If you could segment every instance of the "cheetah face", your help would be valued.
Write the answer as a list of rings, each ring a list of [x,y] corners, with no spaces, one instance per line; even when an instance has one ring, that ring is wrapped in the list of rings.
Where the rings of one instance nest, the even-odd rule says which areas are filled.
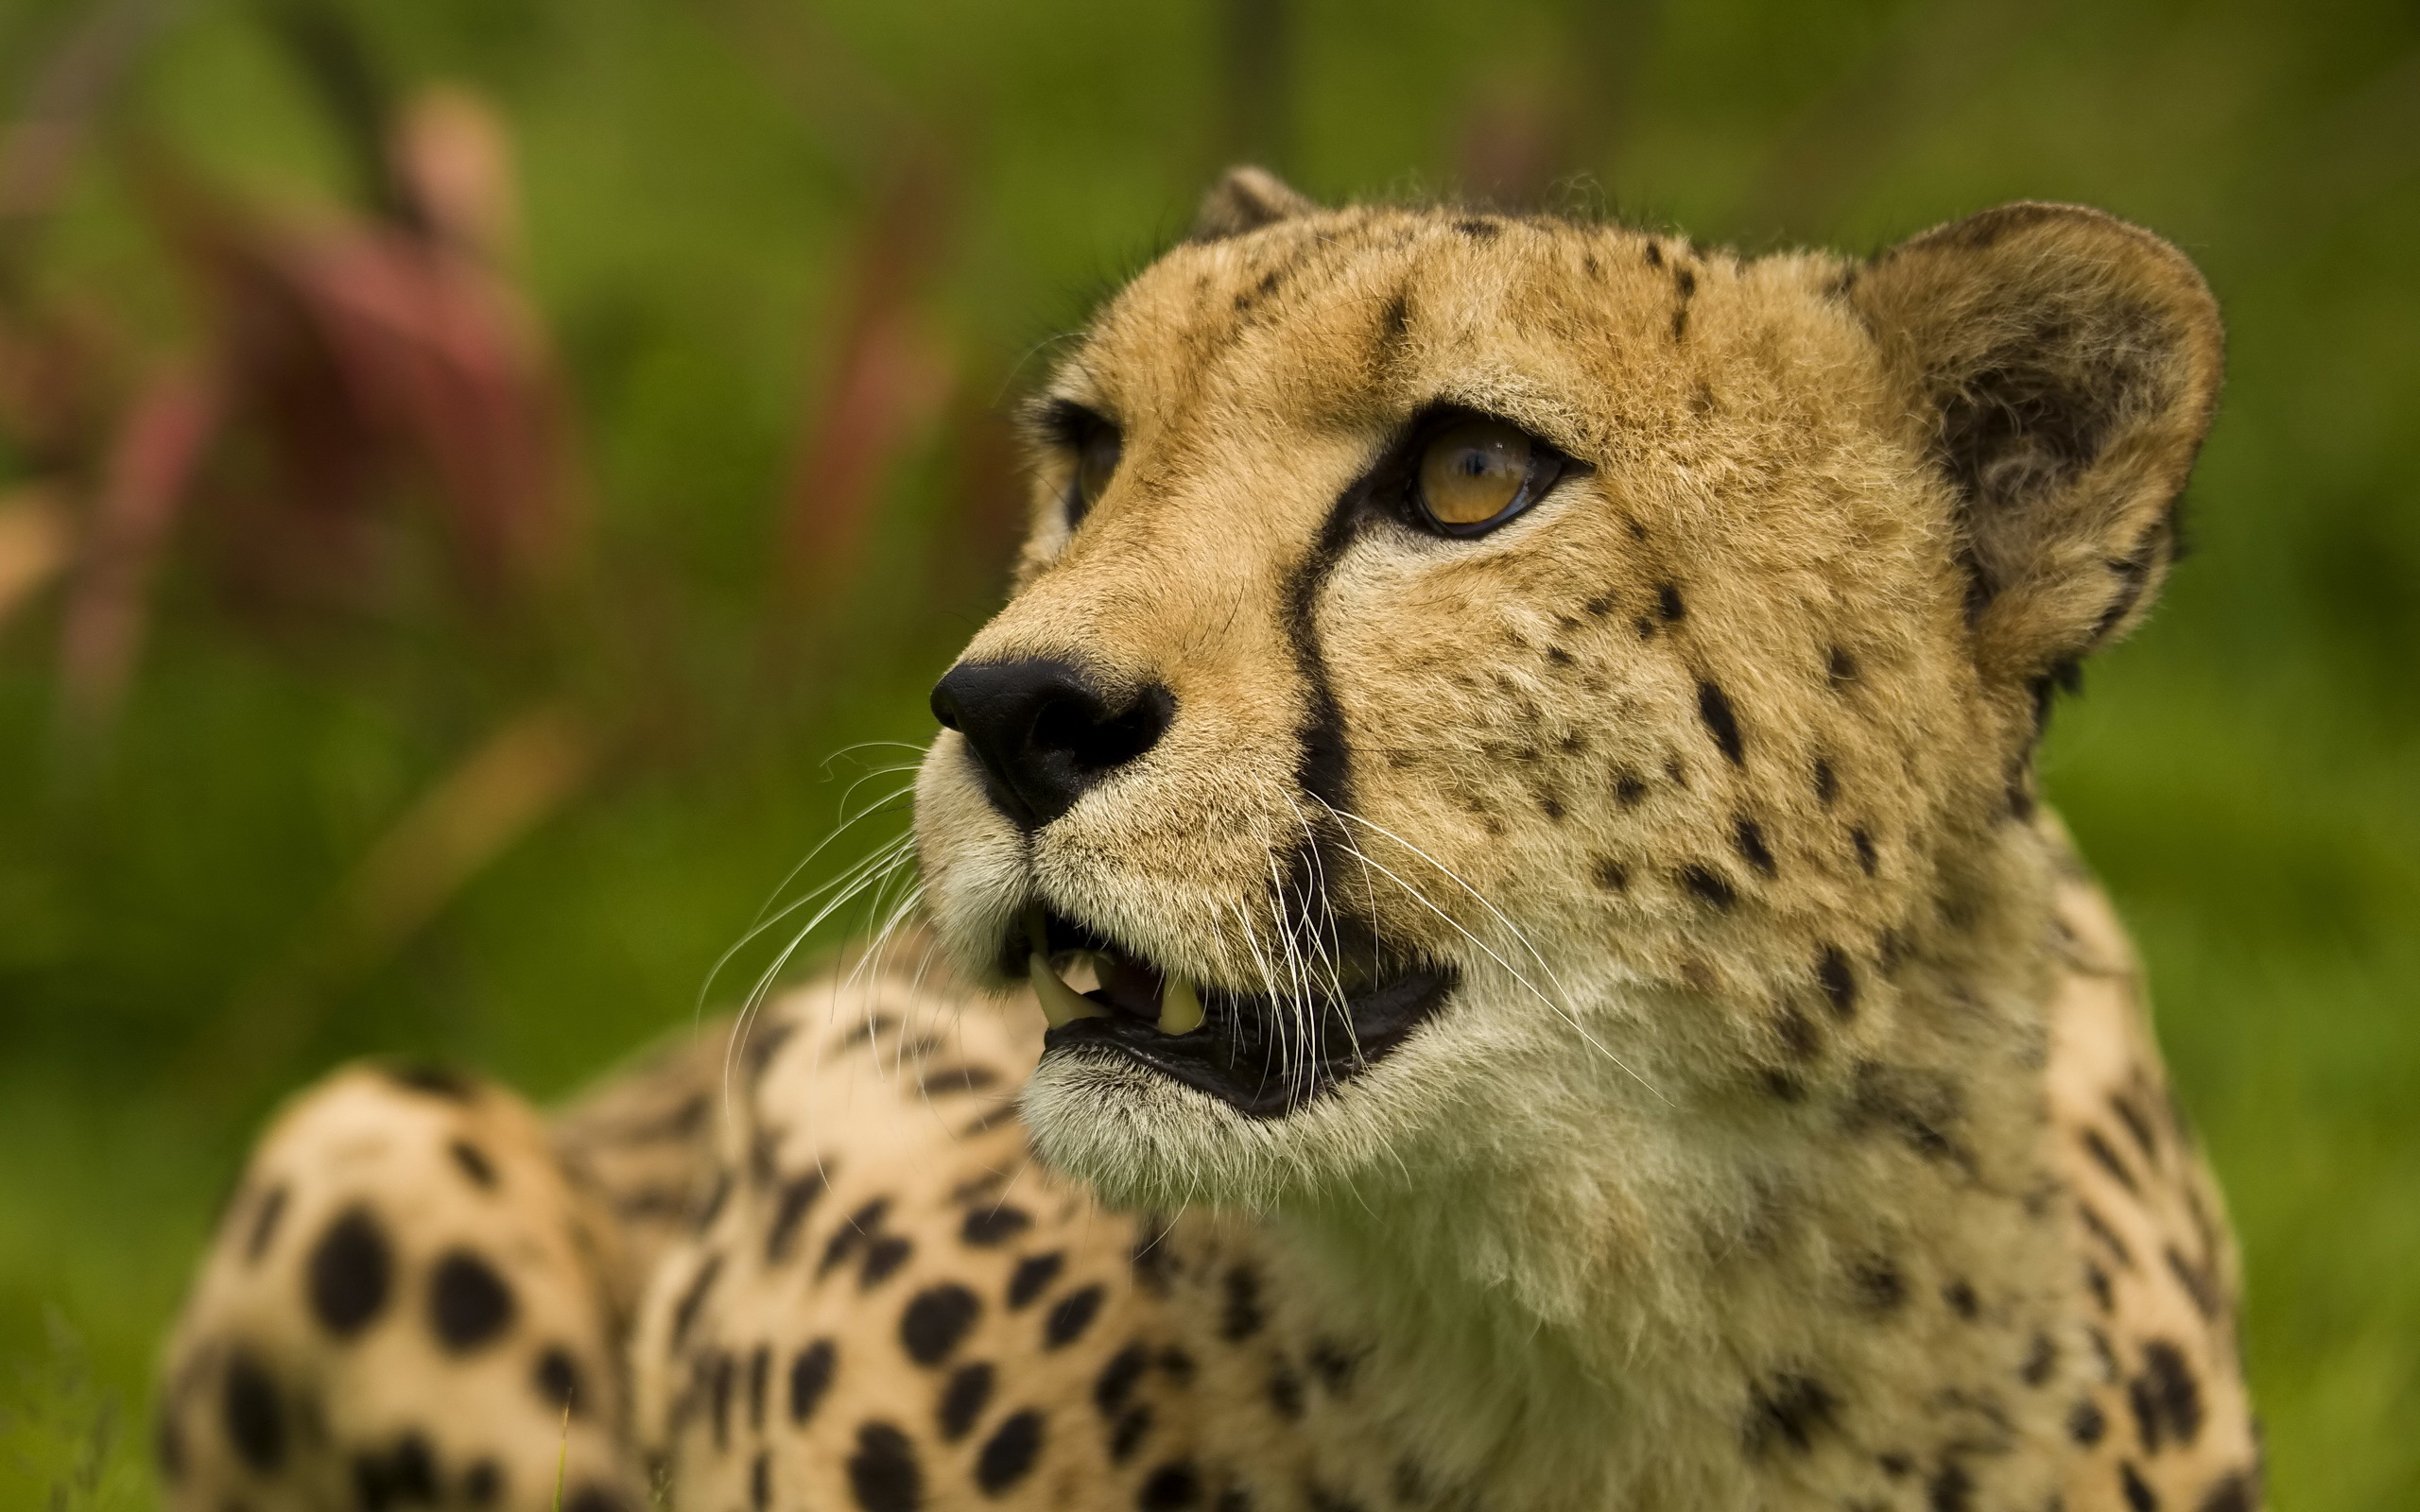
[[[2017,206],[1932,234],[1865,268],[1819,255],[1742,263],[1622,229],[1426,211],[1316,211],[1263,174],[1241,169],[1211,196],[1202,230],[1113,299],[1031,408],[1037,507],[1013,597],[934,691],[940,733],[919,777],[916,833],[942,946],[987,980],[1030,979],[1051,1026],[1025,1107],[1039,1153],[1123,1201],[1270,1200],[1529,1127],[1626,1129],[1707,1114],[1753,1087],[1824,1080],[1893,1029],[1892,971],[1956,890],[1987,885],[1992,840],[2028,803],[2025,766],[2047,679],[2137,616],[2168,561],[2169,511],[2216,383],[2216,329],[2197,276],[2163,243],[2089,211]]]

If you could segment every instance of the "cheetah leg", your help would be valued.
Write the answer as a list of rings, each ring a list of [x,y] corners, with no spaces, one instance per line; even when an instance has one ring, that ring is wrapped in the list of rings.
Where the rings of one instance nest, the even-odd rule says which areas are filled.
[[[167,1348],[157,1443],[171,1512],[436,1506],[540,1512],[555,1507],[560,1463],[562,1512],[624,1512],[645,1504],[644,1478],[630,1446],[623,1353],[629,1264],[610,1209],[567,1175],[544,1124],[522,1100],[490,1084],[406,1068],[362,1065],[341,1070],[291,1102],[260,1141],[209,1249]]]

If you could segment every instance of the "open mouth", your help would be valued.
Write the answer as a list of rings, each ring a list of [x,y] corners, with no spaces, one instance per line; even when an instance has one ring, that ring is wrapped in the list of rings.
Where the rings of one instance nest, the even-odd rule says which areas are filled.
[[[1457,980],[1452,968],[1387,964],[1373,951],[1332,962],[1327,981],[1307,983],[1300,997],[1232,992],[1177,977],[1076,921],[1037,906],[1028,914],[1022,938],[1009,945],[1011,975],[1019,954],[1048,1022],[1045,1054],[1120,1055],[1219,1099],[1250,1117],[1279,1118],[1378,1062],[1444,1003]]]

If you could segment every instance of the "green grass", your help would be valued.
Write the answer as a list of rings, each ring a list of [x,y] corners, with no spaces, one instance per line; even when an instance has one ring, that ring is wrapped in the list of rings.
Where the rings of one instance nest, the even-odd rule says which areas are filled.
[[[1221,11],[1210,5],[749,0],[361,0],[372,53],[401,81],[464,78],[499,102],[518,143],[528,286],[569,370],[596,511],[592,598],[562,621],[510,632],[424,593],[363,613],[266,628],[210,571],[210,531],[188,529],[160,587],[154,633],[115,740],[67,764],[54,744],[53,601],[0,625],[0,1506],[147,1506],[143,1424],[155,1346],[251,1129],[275,1097],[347,1054],[395,1048],[455,1055],[552,1096],[691,1010],[707,967],[834,821],[849,782],[899,754],[859,743],[925,738],[924,687],[982,615],[991,583],[959,541],[969,433],[946,423],[905,448],[860,580],[797,636],[829,647],[802,680],[757,674],[776,514],[843,308],[855,240],[911,125],[946,163],[946,252],[916,305],[977,406],[1036,371],[1035,347],[1172,234],[1236,135],[1221,124]],[[1295,5],[1288,120],[1258,133],[1303,187],[1325,196],[1452,186],[1475,116],[1531,130],[1580,199],[1755,248],[1802,239],[1865,248],[2005,198],[2098,202],[2173,235],[2210,273],[2232,327],[2231,387],[2190,499],[2197,547],[2152,624],[2059,713],[2045,781],[2139,934],[2175,1074],[2229,1192],[2249,1267],[2248,1353],[2280,1506],[2347,1512],[2419,1504],[2420,1104],[2420,20],[2385,3],[1881,3],[1376,5]],[[345,154],[255,9],[185,6],[129,80],[32,266],[41,300],[97,303],[140,352],[193,343],[192,308],[137,209],[124,164],[142,141],[291,203],[350,195]],[[575,802],[472,880],[424,930],[332,992],[295,1040],[222,1077],[196,1072],[238,1022],[249,986],[311,941],[340,882],[400,813],[512,711],[562,690],[640,732]],[[0,79],[21,90],[75,7],[0,9]],[[0,481],[34,464],[8,443]]]

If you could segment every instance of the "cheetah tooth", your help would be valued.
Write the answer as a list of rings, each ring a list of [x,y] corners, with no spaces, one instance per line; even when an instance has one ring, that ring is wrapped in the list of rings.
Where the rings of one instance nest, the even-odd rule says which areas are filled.
[[[1039,952],[1029,955],[1029,974],[1034,990],[1049,1027],[1060,1027],[1078,1019],[1108,1016],[1101,1007],[1078,994],[1062,980]]]
[[[1160,1034],[1172,1036],[1186,1035],[1200,1028],[1204,1019],[1204,1010],[1197,989],[1186,979],[1171,974],[1165,978],[1161,1001],[1161,1011],[1157,1025]]]

